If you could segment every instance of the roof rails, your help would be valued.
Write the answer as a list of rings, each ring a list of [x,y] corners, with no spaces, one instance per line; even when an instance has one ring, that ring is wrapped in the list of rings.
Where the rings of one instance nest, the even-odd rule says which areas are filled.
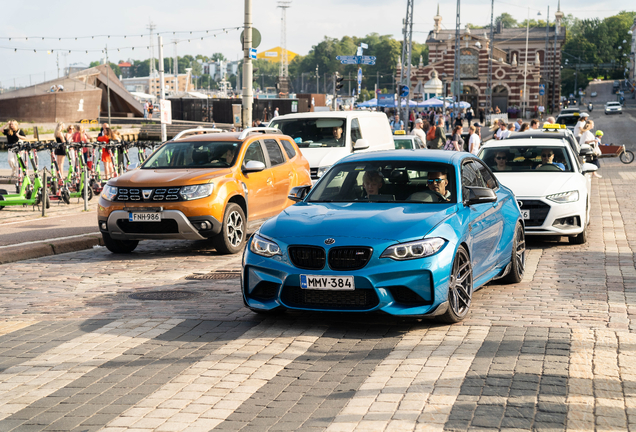
[[[224,130],[215,128],[195,128],[191,129],[187,129],[180,132],[172,139],[175,140],[182,138],[183,136],[197,133],[201,132],[210,133],[220,133],[225,132]]]
[[[240,134],[238,138],[239,140],[243,140],[244,139],[250,134],[255,132],[270,133],[279,134],[283,134],[283,133],[280,129],[271,127],[251,127],[243,130]]]

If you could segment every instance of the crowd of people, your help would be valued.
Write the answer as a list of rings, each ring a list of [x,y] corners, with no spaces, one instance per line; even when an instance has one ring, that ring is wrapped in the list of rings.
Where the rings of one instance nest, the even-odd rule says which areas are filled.
[[[410,114],[410,134],[418,136],[426,145],[427,149],[442,149],[452,151],[467,151],[473,154],[477,155],[481,146],[482,139],[481,130],[484,120],[483,115],[483,109],[480,109],[479,122],[471,123],[473,116],[472,108],[466,110],[462,110],[456,118],[453,111],[444,113],[440,110],[432,109],[420,112],[413,110]],[[593,134],[594,123],[589,117],[589,113],[581,113],[579,120],[573,132],[580,146],[586,144],[591,146],[594,153],[589,160],[600,168],[600,148],[603,132],[598,130]],[[506,139],[513,134],[539,130],[542,126],[542,121],[538,118],[532,118],[529,123],[519,119],[507,123],[501,118],[492,125],[493,139],[500,140]],[[396,113],[389,117],[389,123],[393,133],[399,130],[406,130],[404,121],[400,119],[400,115]],[[466,122],[468,122],[469,139],[467,144],[462,136]],[[556,124],[556,119],[549,116],[543,124]],[[592,176],[598,178],[603,177],[595,171]],[[545,111],[539,110],[540,115]]]

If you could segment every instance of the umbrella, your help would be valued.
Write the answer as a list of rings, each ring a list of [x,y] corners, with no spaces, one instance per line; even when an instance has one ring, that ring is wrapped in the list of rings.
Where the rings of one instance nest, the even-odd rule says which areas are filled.
[[[377,100],[378,99],[374,98],[367,101],[363,102],[357,104],[357,106],[363,108],[376,107],[377,105]]]
[[[436,98],[432,98],[427,100],[426,100],[417,104],[418,107],[426,107],[424,108],[431,107],[436,108],[444,106],[443,105],[443,101],[440,100]]]

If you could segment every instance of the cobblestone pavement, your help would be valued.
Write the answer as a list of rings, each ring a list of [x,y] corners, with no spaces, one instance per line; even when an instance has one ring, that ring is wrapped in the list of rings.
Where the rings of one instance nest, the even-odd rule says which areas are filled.
[[[0,266],[0,431],[147,431],[270,430],[345,431],[496,430],[579,431],[636,430],[636,274],[633,251],[636,246],[636,206],[632,198],[636,168],[611,160],[603,162],[603,179],[593,181],[592,220],[588,244],[577,246],[552,241],[532,242],[525,279],[517,285],[489,285],[475,294],[471,313],[463,323],[451,326],[425,321],[399,319],[378,315],[306,314],[292,313],[271,317],[258,316],[243,307],[237,278],[201,280],[195,278],[212,271],[240,269],[240,256],[219,256],[204,243],[168,242],[143,242],[136,253],[124,259],[102,248],[20,262]],[[193,294],[191,299],[163,301],[137,300],[129,296],[173,289]]]

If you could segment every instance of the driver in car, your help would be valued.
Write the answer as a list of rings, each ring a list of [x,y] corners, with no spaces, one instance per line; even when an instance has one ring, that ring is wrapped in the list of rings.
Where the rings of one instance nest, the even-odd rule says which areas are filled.
[[[559,168],[560,170],[565,171],[565,167],[564,164],[558,162],[554,162],[554,154],[553,150],[549,149],[543,149],[542,151],[541,158],[542,162],[534,169],[537,169],[545,165],[553,165]]]
[[[363,178],[363,187],[366,194],[366,198],[372,195],[380,195],[380,190],[384,184],[384,179],[381,173],[372,169],[371,171],[365,171]]]
[[[335,143],[340,145],[344,145],[344,142],[343,131],[342,127],[333,127],[332,132]]]
[[[449,202],[451,197],[451,192],[447,189],[448,183],[447,174],[442,172],[428,172],[427,179],[427,186],[428,190],[414,193],[408,197],[407,201],[434,202],[432,203],[439,202],[443,203],[445,202]]]

